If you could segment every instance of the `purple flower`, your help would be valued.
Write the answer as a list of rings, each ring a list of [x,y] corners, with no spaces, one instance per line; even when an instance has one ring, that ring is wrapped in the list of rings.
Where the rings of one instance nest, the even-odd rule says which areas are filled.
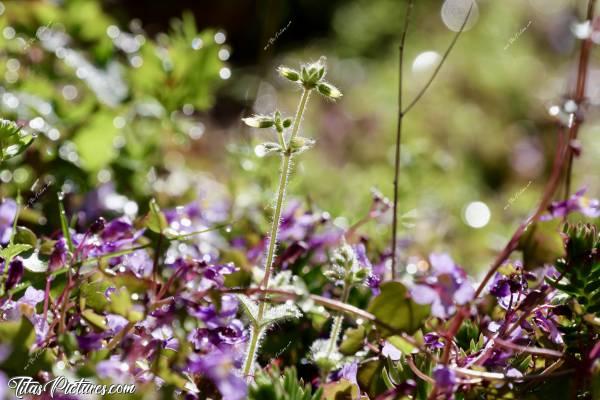
[[[147,251],[141,250],[137,250],[133,252],[122,257],[122,264],[129,270],[138,278],[144,278],[149,277],[152,273],[153,265],[153,261]]]
[[[19,299],[18,303],[28,304],[32,307],[34,307],[45,299],[45,295],[44,291],[35,289],[35,288],[30,286],[26,290],[23,296]]]
[[[102,348],[102,341],[105,335],[100,333],[88,333],[87,335],[77,336],[76,339],[78,343],[80,349],[84,352],[88,352],[93,350],[97,350]]]
[[[564,343],[561,335],[555,323],[550,316],[545,316],[539,311],[535,311],[533,321],[542,331],[546,333],[552,342],[556,344],[562,344]]]
[[[107,331],[114,335],[121,331],[128,323],[127,319],[119,315],[111,314],[106,315],[106,319]]]
[[[16,217],[17,213],[17,204],[14,200],[10,199],[5,199],[0,205],[0,244],[7,244],[10,238],[12,231],[12,226]]]
[[[402,354],[401,351],[392,344],[386,341],[381,351],[381,354],[386,357],[388,357],[393,361],[397,361],[400,359]]]
[[[354,384],[354,385],[358,385],[357,378],[358,367],[358,363],[356,362],[350,362],[352,363],[345,364],[341,369],[339,372],[339,379],[344,379]]]
[[[437,366],[433,371],[433,377],[436,383],[437,387],[445,391],[451,391],[456,383],[456,376],[454,372],[450,369],[446,367],[442,366]]]
[[[10,262],[9,266],[8,275],[7,279],[5,283],[5,291],[7,291],[14,287],[18,283],[19,283],[23,276],[24,270],[23,262],[19,259],[15,259]]]
[[[510,281],[507,279],[502,278],[504,279],[498,279],[490,290],[490,294],[491,294],[496,297],[505,297],[510,295],[511,293],[511,287],[509,283]]]
[[[66,240],[61,237],[56,242],[54,245],[54,248],[50,256],[49,263],[49,269],[51,272],[63,266],[67,263],[68,250]]]
[[[428,333],[424,335],[424,339],[425,345],[431,349],[440,349],[444,347],[444,342],[441,337],[438,334],[434,333]]]
[[[432,315],[441,318],[446,318],[453,314],[456,310],[456,305],[462,305],[467,303],[473,298],[474,290],[468,281],[464,270],[454,263],[448,255],[435,253],[430,255],[430,262],[432,267],[431,274],[423,279],[411,289],[411,295],[414,301],[419,304],[431,304],[432,308],[431,311]]]
[[[592,218],[600,217],[600,201],[597,199],[590,199],[584,196],[586,189],[584,188],[578,191],[565,201],[554,202],[548,207],[549,215],[544,216],[544,219],[563,217],[572,212],[580,212],[586,216]]]
[[[173,330],[168,326],[164,325],[152,331],[151,336],[155,339],[160,341],[163,348],[169,349],[177,351],[179,347],[179,342],[173,335]]]
[[[112,356],[110,359],[101,361],[96,365],[96,371],[99,378],[109,380],[114,383],[121,384],[131,381],[129,373],[129,365],[125,362],[121,361],[119,356]]]
[[[191,373],[204,375],[210,379],[218,389],[221,394],[223,399],[234,400],[242,400],[246,398],[247,388],[245,380],[236,372],[231,354],[219,351],[215,351],[207,355],[201,356],[194,354],[191,355],[188,365],[188,369]]]

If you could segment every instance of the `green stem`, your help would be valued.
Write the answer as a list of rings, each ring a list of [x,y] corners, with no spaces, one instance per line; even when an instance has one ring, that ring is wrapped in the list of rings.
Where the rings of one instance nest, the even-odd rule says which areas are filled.
[[[332,352],[335,350],[340,332],[344,316],[343,313],[339,313],[334,319],[331,332],[330,339],[326,354],[326,358],[330,358]],[[343,292],[341,299],[341,303],[347,303],[350,291],[351,284],[345,281]]]
[[[244,376],[248,376],[251,373],[253,364],[254,364],[261,332],[259,327],[253,326],[252,328],[250,344],[249,345],[246,356],[243,369],[244,373]]]
[[[269,236],[269,243],[265,265],[265,272],[264,277],[260,285],[260,289],[268,289],[269,282],[276,249],[282,209],[287,188],[287,185],[291,167],[291,162],[293,155],[289,150],[290,143],[295,138],[298,133],[300,125],[310,94],[310,89],[304,89],[302,95],[294,120],[292,131],[284,152],[282,156],[279,185],[275,204],[275,208]],[[243,371],[245,377],[251,373],[258,346],[259,339],[262,328],[262,321],[266,308],[266,301],[260,299],[259,304],[258,314],[256,318],[256,325],[252,331]]]

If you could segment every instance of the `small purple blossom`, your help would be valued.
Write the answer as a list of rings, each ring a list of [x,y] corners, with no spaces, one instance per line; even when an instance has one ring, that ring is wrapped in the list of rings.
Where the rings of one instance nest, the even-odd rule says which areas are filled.
[[[438,387],[439,388],[445,391],[451,391],[457,381],[456,376],[453,370],[452,370],[447,367],[441,366],[437,366],[433,371],[433,377]]]
[[[129,365],[125,362],[121,361],[119,356],[112,356],[110,359],[101,361],[96,365],[96,372],[99,378],[108,380],[114,383],[123,384],[131,381],[132,380],[129,373]]]
[[[188,369],[191,373],[204,375],[212,381],[221,393],[223,399],[234,400],[242,400],[246,398],[247,388],[245,381],[236,371],[231,354],[219,351],[215,351],[207,355],[201,356],[194,354],[191,355],[188,365]]]
[[[24,273],[24,269],[23,262],[19,259],[15,259],[10,262],[8,270],[8,276],[5,283],[5,290],[7,291],[13,288],[17,284],[21,281]]]
[[[454,263],[448,255],[435,253],[430,255],[431,270],[431,274],[423,279],[411,289],[411,295],[414,301],[419,304],[431,304],[432,308],[431,311],[432,315],[441,318],[447,318],[455,312],[456,306],[465,304],[473,298],[474,290],[470,283],[467,279],[464,270]]]
[[[66,265],[68,256],[68,251],[67,244],[65,238],[60,237],[55,244],[49,260],[49,270],[52,272],[65,265]]]
[[[551,203],[548,209],[549,215],[544,216],[544,219],[556,218],[563,217],[572,212],[579,212],[588,217],[592,218],[596,218],[600,217],[600,201],[597,199],[591,199],[584,196],[587,188],[582,188],[566,200]]]
[[[381,351],[382,355],[389,358],[394,361],[398,361],[401,358],[402,352],[392,344],[390,342],[386,341]]]
[[[16,202],[11,199],[5,199],[0,205],[0,244],[5,244],[9,242],[12,231],[12,226],[17,214],[18,207]]]

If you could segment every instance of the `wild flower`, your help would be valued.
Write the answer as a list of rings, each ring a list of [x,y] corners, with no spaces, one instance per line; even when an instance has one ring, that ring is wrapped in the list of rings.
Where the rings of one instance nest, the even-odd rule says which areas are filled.
[[[417,279],[416,283],[411,290],[411,295],[415,302],[419,304],[432,304],[431,314],[440,318],[448,318],[456,311],[457,306],[464,305],[472,299],[474,294],[474,290],[463,269],[456,265],[451,258],[446,254],[434,253],[430,255],[431,270],[428,274]]]
[[[283,66],[278,69],[279,74],[283,77],[298,84],[303,90],[296,114],[293,118],[283,117],[279,111],[275,111],[272,115],[258,115],[242,119],[248,126],[259,128],[274,128],[276,134],[277,142],[268,142],[261,144],[265,154],[278,154],[281,160],[279,184],[275,200],[275,207],[269,236],[269,240],[261,288],[265,290],[269,289],[269,284],[275,259],[276,246],[279,239],[280,225],[285,196],[287,191],[287,186],[291,171],[293,158],[314,146],[315,140],[298,135],[300,126],[311,92],[316,90],[323,95],[334,100],[342,96],[340,91],[324,80],[326,73],[325,57],[321,57],[317,62],[301,66],[301,70],[297,71]],[[251,321],[251,332],[242,374],[248,376],[252,373],[260,341],[270,325],[279,320],[299,317],[298,311],[292,305],[270,308],[265,300],[261,301],[257,304],[249,298],[241,297],[244,308]],[[289,127],[292,131],[287,134]]]

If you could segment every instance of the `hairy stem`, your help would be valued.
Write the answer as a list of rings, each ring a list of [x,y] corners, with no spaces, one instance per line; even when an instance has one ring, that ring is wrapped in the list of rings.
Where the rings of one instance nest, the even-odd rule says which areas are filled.
[[[304,89],[301,98],[294,120],[291,135],[286,145],[285,152],[282,154],[279,185],[275,202],[275,208],[269,236],[269,243],[265,265],[265,272],[264,277],[260,285],[261,289],[268,289],[276,249],[281,216],[290,172],[293,154],[290,149],[290,145],[293,139],[297,136],[301,122],[310,94],[311,89]],[[246,376],[251,373],[258,348],[259,338],[264,327],[261,326],[267,304],[266,300],[260,299],[258,313],[256,320],[256,325],[252,331],[249,345],[244,364],[243,374]]]
[[[326,358],[329,358],[335,349],[336,347],[338,338],[340,333],[343,320],[344,316],[343,313],[339,313],[334,319],[333,323],[330,337],[330,341],[328,345],[326,354]],[[348,300],[351,284],[345,281],[341,301],[342,303],[346,303]]]

